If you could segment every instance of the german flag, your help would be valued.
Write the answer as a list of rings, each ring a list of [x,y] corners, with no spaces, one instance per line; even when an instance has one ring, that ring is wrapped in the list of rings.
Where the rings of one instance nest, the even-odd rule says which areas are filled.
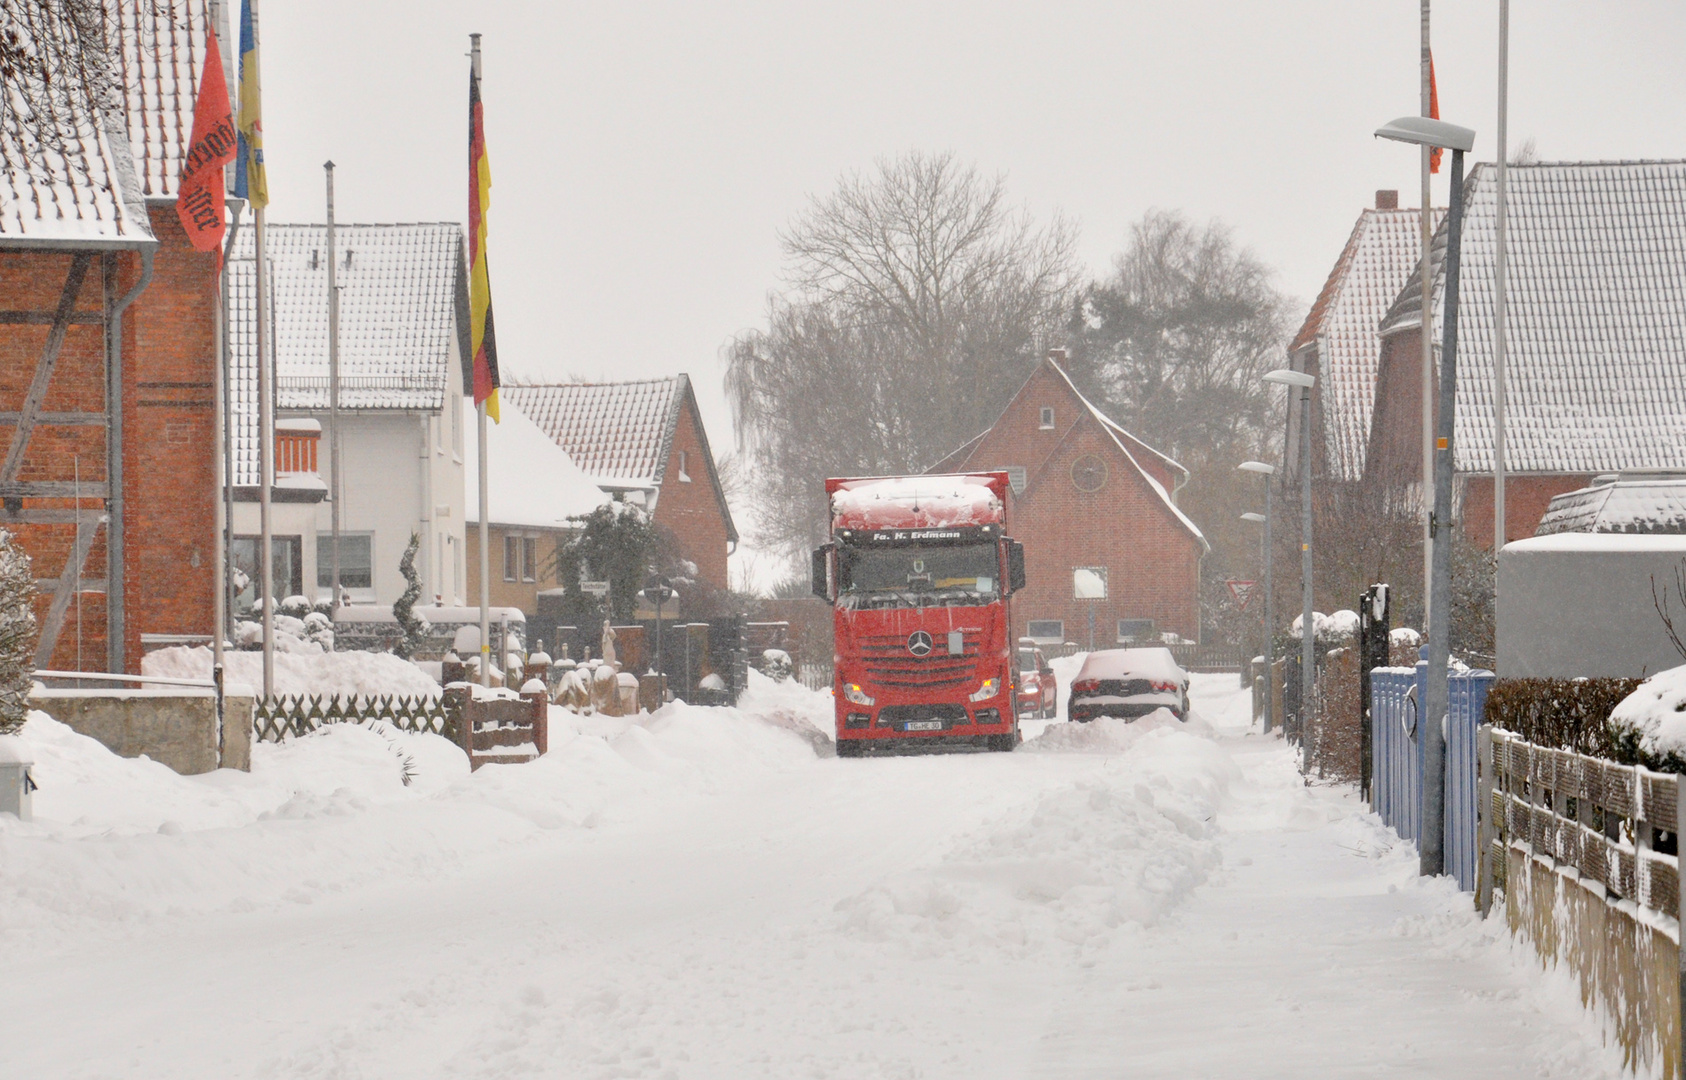
[[[487,228],[486,216],[490,200],[491,178],[485,143],[483,117],[478,71],[471,67],[470,82],[469,179],[469,256],[470,264],[469,297],[473,367],[473,399],[477,407],[483,403],[487,414],[495,423],[500,421],[498,389],[500,385],[486,248]]]

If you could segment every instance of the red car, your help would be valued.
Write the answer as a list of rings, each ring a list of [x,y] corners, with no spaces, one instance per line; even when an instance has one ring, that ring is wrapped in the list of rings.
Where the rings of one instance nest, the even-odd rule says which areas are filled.
[[[1019,717],[1052,718],[1057,715],[1058,688],[1056,678],[1041,649],[1028,639],[1021,639],[1018,650],[1018,674],[1017,709]]]

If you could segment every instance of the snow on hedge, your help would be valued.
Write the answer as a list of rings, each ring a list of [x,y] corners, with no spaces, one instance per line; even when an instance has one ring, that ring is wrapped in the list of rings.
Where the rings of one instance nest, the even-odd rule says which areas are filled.
[[[1609,720],[1613,735],[1619,743],[1624,733],[1636,738],[1638,748],[1649,755],[1686,757],[1686,664],[1650,676],[1612,711]]]
[[[315,653],[276,653],[274,660],[275,687],[277,694],[352,695],[440,696],[441,686],[414,664],[387,653],[357,651]],[[174,646],[147,654],[142,661],[142,674],[181,678],[210,679],[214,660],[209,646]],[[262,688],[262,653],[248,651],[226,651],[225,656],[225,681],[253,688]]]

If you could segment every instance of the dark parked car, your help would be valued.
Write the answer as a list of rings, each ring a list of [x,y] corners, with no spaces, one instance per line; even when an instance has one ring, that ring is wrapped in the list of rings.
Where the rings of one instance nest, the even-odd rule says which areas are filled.
[[[1169,649],[1161,646],[1097,651],[1089,655],[1072,684],[1067,716],[1073,721],[1086,721],[1102,716],[1136,719],[1161,708],[1168,709],[1179,721],[1187,718],[1189,677],[1174,659]]]
[[[1057,680],[1042,651],[1032,640],[1021,639],[1018,649],[1018,686],[1017,695],[1018,715],[1022,718],[1053,718],[1057,713],[1058,689]]]

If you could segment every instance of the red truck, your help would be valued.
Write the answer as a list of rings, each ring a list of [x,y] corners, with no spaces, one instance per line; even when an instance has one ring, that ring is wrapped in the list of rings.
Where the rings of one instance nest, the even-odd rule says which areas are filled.
[[[832,539],[812,553],[813,591],[834,606],[837,755],[858,757],[869,749],[914,745],[971,745],[1009,752],[1019,743],[1015,663],[1008,597],[1024,585],[1024,547],[1006,535],[1006,472],[972,474],[827,479]]]

